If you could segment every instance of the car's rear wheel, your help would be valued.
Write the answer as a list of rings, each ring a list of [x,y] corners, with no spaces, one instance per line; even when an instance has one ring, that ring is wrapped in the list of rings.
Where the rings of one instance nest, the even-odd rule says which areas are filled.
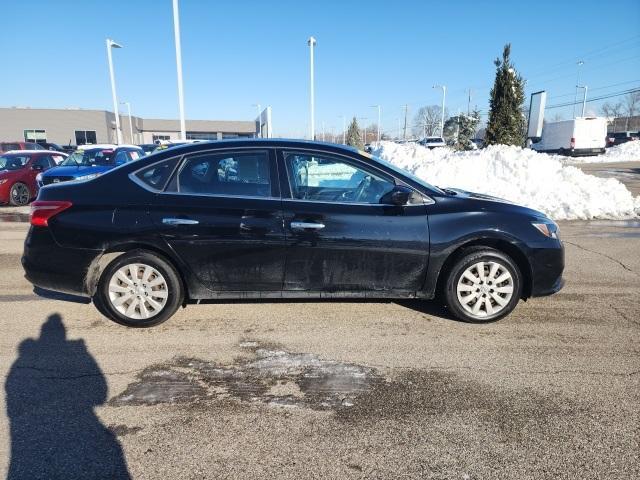
[[[494,249],[482,247],[476,247],[465,252],[450,268],[444,284],[444,300],[449,310],[458,318],[466,322],[483,323],[499,320],[509,314],[516,306],[521,296],[522,280],[521,274],[515,262],[507,255]]]
[[[135,251],[118,256],[106,267],[101,276],[93,299],[95,306],[101,313],[117,323],[132,327],[148,327],[157,325],[165,321],[173,315],[182,302],[183,290],[181,281],[173,266],[156,254],[146,251]]]
[[[31,197],[31,193],[27,185],[23,183],[19,182],[13,185],[10,190],[10,201],[11,205],[16,206],[23,206],[28,204]]]

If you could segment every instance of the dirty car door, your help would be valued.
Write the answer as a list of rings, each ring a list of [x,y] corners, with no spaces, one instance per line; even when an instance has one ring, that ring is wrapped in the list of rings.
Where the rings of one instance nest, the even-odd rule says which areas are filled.
[[[283,150],[279,152],[280,170],[286,170],[287,176],[283,181],[283,203],[287,256],[285,270],[284,290],[318,292],[356,292],[367,294],[376,292],[397,293],[403,295],[420,290],[425,278],[429,253],[429,236],[426,207],[421,201],[402,206],[380,204],[381,197],[395,187],[395,178],[355,158],[322,152]]]
[[[153,220],[163,238],[189,268],[200,283],[210,291],[281,291],[284,272],[284,238],[275,155],[268,149],[250,150],[201,153],[185,157],[163,193],[158,194],[151,209]]]

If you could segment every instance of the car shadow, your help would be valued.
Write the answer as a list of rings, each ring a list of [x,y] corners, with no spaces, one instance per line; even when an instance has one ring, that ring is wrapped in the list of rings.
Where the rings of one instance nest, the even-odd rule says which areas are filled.
[[[447,320],[464,323],[452,315],[441,303],[436,300],[410,299],[391,299],[369,298],[275,298],[253,299],[214,299],[202,300],[200,304],[267,304],[272,303],[276,304],[291,303],[369,303],[392,303],[425,314]]]
[[[91,303],[91,299],[87,297],[83,297],[78,295],[74,295],[45,289],[37,286],[33,288],[33,293],[38,296],[47,299],[64,301],[74,303],[88,304]]]
[[[51,479],[130,479],[122,448],[114,433],[104,426],[94,411],[95,407],[104,404],[107,398],[107,382],[95,360],[88,351],[83,340],[68,340],[61,316],[53,313],[42,326],[39,338],[28,338],[19,345],[19,355],[11,368],[5,384],[7,412],[10,423],[11,448],[7,480],[44,478]]]

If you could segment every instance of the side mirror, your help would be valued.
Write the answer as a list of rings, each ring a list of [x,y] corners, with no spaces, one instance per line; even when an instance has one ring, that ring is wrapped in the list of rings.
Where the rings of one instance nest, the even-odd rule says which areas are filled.
[[[393,205],[400,206],[406,205],[408,202],[412,193],[412,189],[401,185],[399,185],[394,187],[391,191],[386,194],[381,198],[380,203]]]

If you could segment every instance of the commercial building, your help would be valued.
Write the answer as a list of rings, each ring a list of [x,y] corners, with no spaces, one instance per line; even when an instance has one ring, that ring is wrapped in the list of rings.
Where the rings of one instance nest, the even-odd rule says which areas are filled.
[[[78,145],[90,143],[116,143],[115,115],[107,110],[68,109],[13,108],[0,108],[0,141],[44,141],[53,143]],[[149,119],[133,116],[130,123],[128,115],[119,115],[123,142],[137,144],[152,143],[158,140],[177,140],[181,137],[179,120]],[[258,129],[258,121],[253,121],[186,120],[186,139],[220,140],[228,138],[255,137]]]

